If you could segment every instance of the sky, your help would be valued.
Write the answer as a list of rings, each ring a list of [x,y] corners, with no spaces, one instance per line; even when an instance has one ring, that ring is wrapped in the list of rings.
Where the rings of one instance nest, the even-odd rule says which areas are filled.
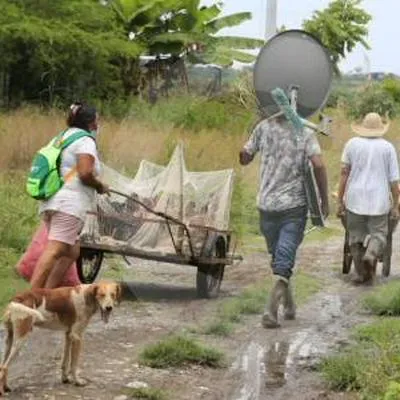
[[[400,53],[399,49],[400,33],[400,0],[365,0],[360,4],[373,18],[369,25],[368,43],[372,49],[366,50],[359,45],[340,65],[340,69],[344,72],[349,72],[360,66],[365,72],[369,63],[371,72],[391,72],[400,75]],[[244,23],[240,26],[222,31],[223,34],[260,38],[264,38],[266,7],[266,0],[224,0],[224,14],[229,14],[237,12],[248,11],[252,13],[252,20]],[[283,25],[288,29],[301,29],[302,21],[310,18],[315,10],[322,10],[329,4],[330,0],[278,0],[278,10],[277,23],[278,27]],[[207,5],[215,2],[215,0],[203,0],[202,3]]]

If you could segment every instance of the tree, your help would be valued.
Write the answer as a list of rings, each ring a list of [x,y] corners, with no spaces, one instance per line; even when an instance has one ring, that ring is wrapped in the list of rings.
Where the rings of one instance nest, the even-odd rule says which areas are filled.
[[[330,52],[335,66],[336,71],[339,75],[338,63],[359,44],[369,50],[369,46],[366,40],[368,33],[368,25],[371,19],[370,15],[360,7],[362,0],[334,0],[329,4],[327,8],[321,11],[315,11],[311,19],[303,22],[303,29],[320,39]]]
[[[260,40],[233,36],[218,36],[217,34],[221,29],[238,25],[251,18],[251,13],[243,12],[221,17],[221,4],[215,4],[211,6],[200,6],[200,0],[113,0],[108,3],[117,14],[120,20],[124,25],[127,35],[131,34],[133,40],[146,45],[150,55],[169,54],[176,56],[187,54],[192,62],[213,63],[223,66],[231,65],[233,61],[250,62],[254,61],[254,56],[242,50],[259,48],[264,42]]]
[[[128,43],[113,14],[109,12],[95,0],[59,0],[55,2],[40,0],[0,0],[0,51],[2,55],[2,61],[0,65],[0,90],[3,89],[1,96],[5,105],[18,105],[23,101],[46,103],[52,104],[57,101],[70,101],[76,98],[90,98],[107,99],[122,91],[120,75],[121,60],[128,58],[137,58],[141,51],[137,44]]]

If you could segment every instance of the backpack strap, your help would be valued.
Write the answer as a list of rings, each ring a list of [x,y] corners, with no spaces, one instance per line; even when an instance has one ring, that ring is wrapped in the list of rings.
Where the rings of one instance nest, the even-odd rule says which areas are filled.
[[[79,130],[81,131],[76,132],[65,139],[61,140],[61,149],[64,150],[70,145],[79,139],[85,137],[89,137],[96,141],[96,139],[95,135],[88,131],[83,130]],[[61,134],[64,135],[65,131]]]
[[[89,137],[96,141],[96,139],[95,135],[89,132],[84,130],[80,130],[80,131],[74,133],[64,140],[62,140],[62,137],[66,131],[62,132],[59,136],[61,140],[60,144],[61,148],[61,150],[64,150],[70,145],[79,139],[85,137]],[[77,167],[75,165],[63,178],[64,182],[68,182],[69,181],[76,175],[77,171]]]

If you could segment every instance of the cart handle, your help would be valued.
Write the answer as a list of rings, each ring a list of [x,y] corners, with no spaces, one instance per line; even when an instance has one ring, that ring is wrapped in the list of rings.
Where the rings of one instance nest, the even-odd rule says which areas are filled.
[[[170,221],[180,226],[182,226],[186,233],[189,239],[189,245],[192,256],[193,258],[194,254],[194,253],[191,241],[191,237],[188,229],[186,225],[181,221],[167,214],[162,212],[156,211],[149,207],[139,200],[119,191],[110,188],[109,192],[112,193],[116,194],[131,200],[135,202],[140,205],[149,212],[155,215],[165,219],[165,220]]]

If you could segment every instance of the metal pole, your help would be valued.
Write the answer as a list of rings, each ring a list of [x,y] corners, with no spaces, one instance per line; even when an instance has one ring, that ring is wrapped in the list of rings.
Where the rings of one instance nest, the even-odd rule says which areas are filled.
[[[266,20],[265,39],[268,40],[272,38],[277,32],[277,0],[266,0]]]

